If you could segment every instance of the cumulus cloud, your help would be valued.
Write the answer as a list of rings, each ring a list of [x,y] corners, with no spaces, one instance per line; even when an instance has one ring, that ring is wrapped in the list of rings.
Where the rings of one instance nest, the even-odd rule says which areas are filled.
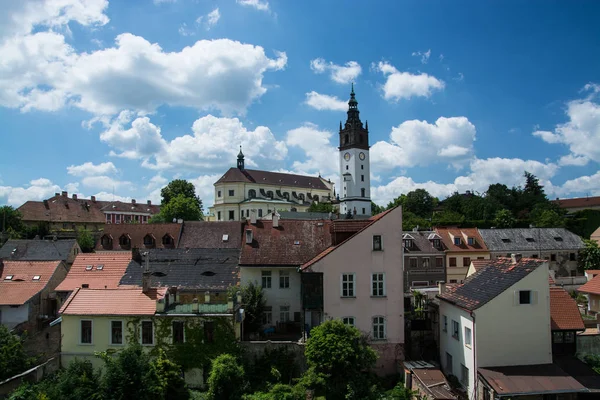
[[[39,201],[53,196],[55,192],[60,192],[62,188],[46,178],[40,178],[31,181],[24,187],[0,186],[0,199],[4,199],[7,204],[17,207],[30,200],[35,200]]]
[[[255,10],[264,11],[269,11],[269,3],[268,1],[256,0],[237,0],[237,3],[243,6],[251,7],[257,9]]]
[[[386,100],[397,101],[403,99],[409,99],[415,96],[420,97],[430,97],[433,91],[444,89],[445,85],[443,81],[436,78],[425,73],[415,74],[399,71],[393,66],[386,62],[379,62],[375,68],[386,77],[386,81],[383,86],[383,96]]]
[[[583,156],[577,156],[570,154],[569,155],[563,156],[560,158],[558,164],[562,166],[584,166],[588,164],[589,160],[587,157]]]
[[[337,97],[318,93],[314,91],[306,93],[306,97],[305,104],[309,105],[309,106],[318,110],[324,110],[343,111],[347,110],[348,106],[346,102],[341,100]]]
[[[320,130],[318,126],[313,124],[308,123],[300,127],[287,131],[286,144],[291,147],[296,147],[304,151],[303,161],[294,161],[292,166],[297,173],[304,173],[313,175],[318,173],[326,175],[339,173],[339,152],[337,148],[331,145],[332,132],[324,130]]]
[[[331,78],[334,82],[342,84],[347,84],[355,80],[359,76],[362,71],[361,66],[355,61],[349,61],[343,65],[337,65],[332,62],[328,62],[322,58],[312,59],[310,63],[310,66],[313,71],[318,74],[329,72]]]
[[[131,187],[133,183],[126,181],[120,181],[111,177],[110,176],[99,176],[87,176],[83,178],[81,182],[84,186],[101,190],[114,190],[119,189],[125,187]]]
[[[429,49],[425,52],[421,51],[415,52],[412,53],[412,56],[420,57],[420,60],[422,64],[427,64],[431,55],[431,50]],[[443,60],[443,55],[442,58]]]
[[[219,8],[215,8],[214,10],[207,14],[206,19],[206,29],[208,30],[210,29],[217,24],[220,19],[221,14],[220,16]]]
[[[101,163],[96,165],[91,162],[87,162],[80,165],[72,165],[67,167],[67,171],[69,175],[78,176],[85,176],[108,175],[117,173],[117,169],[112,162],[107,162]]]
[[[594,174],[587,176],[583,176],[573,179],[567,181],[557,190],[557,194],[563,195],[567,195],[571,193],[582,193],[583,195],[600,196],[600,170]]]

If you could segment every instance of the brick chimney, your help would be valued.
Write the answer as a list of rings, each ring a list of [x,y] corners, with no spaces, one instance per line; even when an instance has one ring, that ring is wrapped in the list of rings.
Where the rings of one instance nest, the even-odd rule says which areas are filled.
[[[66,191],[62,191],[61,195],[64,197],[68,197],[68,192]]]
[[[131,199],[131,204],[136,204],[136,200],[135,199]]]
[[[72,194],[72,198],[73,200],[77,200],[78,197],[77,194]]]
[[[280,216],[278,212],[276,211],[274,211],[272,215],[272,227],[274,228],[278,228],[279,226],[279,222]]]
[[[145,261],[145,265],[142,277],[142,292],[144,293],[148,293],[150,289],[150,285],[151,273],[149,267],[149,256],[148,252],[145,252],[144,255]]]
[[[46,209],[49,209],[49,204],[48,200],[43,200],[43,203]]]
[[[441,294],[445,293],[446,289],[446,282],[442,282],[444,281],[438,283],[439,294]]]
[[[91,201],[95,203],[96,201],[96,197],[95,196],[91,196]]]

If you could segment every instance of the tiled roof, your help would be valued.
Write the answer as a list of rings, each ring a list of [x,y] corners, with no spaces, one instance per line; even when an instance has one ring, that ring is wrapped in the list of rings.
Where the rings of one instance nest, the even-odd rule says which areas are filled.
[[[584,293],[599,295],[600,295],[600,275],[598,275],[593,278],[577,289],[579,292]]]
[[[366,226],[370,225],[373,221],[366,219],[337,219],[339,220],[332,221],[330,229],[332,233],[342,233],[340,232],[353,233],[358,232]]]
[[[339,219],[339,215],[335,213],[313,212],[308,212],[278,211],[281,219],[298,220],[316,220],[335,219]]]
[[[20,305],[24,304],[35,295],[44,289],[62,261],[4,261],[4,267],[0,269],[0,305]],[[5,279],[8,277],[13,277],[10,279]],[[39,278],[34,280],[34,276]]]
[[[468,310],[474,310],[484,305],[502,293],[516,283],[535,270],[538,266],[542,265],[545,261],[537,259],[523,258],[515,264],[508,258],[501,258],[494,260],[489,260],[489,264],[475,273],[466,278],[465,282],[442,294],[437,297]]]
[[[240,265],[282,265],[299,266],[313,258],[332,245],[330,230],[331,220],[280,220],[278,228],[273,228],[271,220],[258,220],[256,225],[248,223],[244,226],[244,230],[252,229],[253,235],[252,244],[246,244],[245,232],[242,236],[242,254],[240,260]]]
[[[178,246],[180,248],[206,248],[210,249],[227,248],[241,249],[242,227],[242,222],[228,221],[207,222],[199,221],[197,222],[184,222]]]
[[[576,330],[583,331],[585,328],[584,323],[575,300],[561,287],[551,286],[550,291],[551,330]]]
[[[559,207],[564,208],[577,208],[596,207],[600,206],[600,195],[595,197],[576,198],[568,199],[560,199],[554,200],[551,202],[557,203]]]
[[[73,292],[61,308],[59,313],[65,315],[93,315],[124,316],[153,315],[156,311],[156,300],[163,297],[167,289],[150,289],[147,293],[143,293],[141,288],[137,287],[123,287],[116,289],[78,289]]]
[[[176,287],[181,289],[204,290],[217,290],[222,291],[239,283],[239,273],[238,262],[240,253],[239,249],[156,249],[148,251],[149,261],[149,268],[151,272],[151,287]],[[120,285],[129,285],[142,286],[142,274],[145,267],[145,263],[140,264],[133,259],[129,264],[125,273],[120,281]]]
[[[319,177],[314,177],[308,176],[257,170],[246,169],[242,170],[231,167],[215,184],[231,182],[242,182],[263,184],[281,186],[295,187],[305,189],[311,189],[328,190],[328,188]]]
[[[476,228],[457,228],[449,227],[447,228],[436,228],[435,230],[442,238],[445,248],[450,252],[487,252],[488,250],[481,236]],[[455,245],[452,236],[461,238],[461,245]],[[475,239],[474,245],[468,245],[468,239],[470,237]]]
[[[416,368],[412,370],[413,375],[420,381],[423,387],[430,391],[428,398],[432,398],[432,400],[440,400],[455,399],[458,397],[452,393],[449,385],[443,373],[438,369]]]
[[[136,247],[142,249],[147,248],[144,244],[144,237],[149,234],[154,236],[154,248],[177,247],[180,239],[182,224],[174,223],[159,223],[155,224],[106,224],[103,234],[98,241],[96,245],[96,250],[127,250]],[[102,244],[102,240],[104,236],[112,238],[112,248],[104,248]],[[120,239],[123,235],[128,236],[130,240],[129,246],[120,247]],[[171,236],[174,242],[170,247],[163,244],[163,238],[167,235]]]
[[[57,286],[56,291],[72,291],[77,288],[81,288],[85,284],[91,289],[116,288],[124,274],[127,267],[131,259],[131,252],[104,252],[100,253],[95,253],[79,254],[76,258],[68,273],[66,278]],[[102,269],[97,269],[100,264]]]
[[[67,196],[56,195],[44,201],[28,201],[22,205],[17,209],[22,215],[23,221],[40,221],[58,223],[96,223],[105,224],[105,217],[96,204],[90,200],[74,199]]]
[[[444,249],[438,249],[433,246],[433,241],[427,238],[434,232],[430,231],[403,231],[403,235],[409,235],[408,239],[412,238],[413,242],[413,247],[409,248],[411,249],[404,248],[406,255],[413,253],[428,254],[444,254]]]
[[[476,272],[485,267],[490,263],[490,260],[481,260],[477,259],[475,260],[471,260],[471,264],[472,264]]]
[[[46,261],[47,260],[59,260],[66,261],[69,256],[71,251],[77,244],[76,239],[70,240],[58,240],[54,241],[46,240],[8,240],[0,250],[0,259],[11,260]]]
[[[100,206],[101,211],[108,213],[111,212],[132,212],[139,213],[150,214],[154,215],[160,213],[160,205],[150,204],[146,203],[113,201],[99,201],[95,202]]]
[[[586,247],[580,237],[564,228],[512,228],[510,229],[480,229],[479,232],[485,244],[490,251],[507,253],[523,251],[528,251],[573,250],[577,250]]]

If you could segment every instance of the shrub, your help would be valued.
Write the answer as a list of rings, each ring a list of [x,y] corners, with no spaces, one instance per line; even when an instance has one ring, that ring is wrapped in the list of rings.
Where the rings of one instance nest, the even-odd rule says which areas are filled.
[[[241,398],[246,386],[245,381],[244,370],[237,358],[229,354],[222,354],[213,361],[211,371],[208,379],[209,393],[209,398],[215,400],[238,400]]]

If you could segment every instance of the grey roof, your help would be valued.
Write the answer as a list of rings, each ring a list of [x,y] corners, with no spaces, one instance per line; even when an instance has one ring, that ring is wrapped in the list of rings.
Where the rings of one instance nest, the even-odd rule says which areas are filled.
[[[57,260],[66,261],[72,249],[76,244],[76,239],[71,239],[67,240],[8,240],[0,249],[0,259],[9,260],[36,261],[44,261]]]
[[[435,232],[431,231],[403,231],[403,238],[414,239],[413,247],[409,249],[405,248],[405,255],[416,254],[444,254],[444,249],[438,249],[433,246],[433,241],[428,239],[430,235],[437,235],[437,236],[442,244],[442,239]],[[409,237],[404,235],[411,235]]]
[[[437,296],[439,298],[467,310],[474,310],[479,308],[487,303],[502,293],[528,275],[545,262],[543,260],[528,258],[523,258],[518,262],[513,264],[511,258],[500,258],[490,261],[486,267],[482,268],[467,278],[464,283],[453,287],[446,292]]]
[[[336,213],[314,212],[305,212],[283,211],[277,211],[280,215],[281,219],[296,220],[320,220],[331,219],[331,220],[340,218]]]
[[[241,249],[242,243],[242,222],[236,221],[214,221],[210,222],[198,221],[192,222],[185,222],[184,221],[178,246],[180,248],[192,248],[190,249],[203,248],[213,249],[226,248]]]
[[[232,285],[236,285],[239,281],[239,271],[238,264],[240,249],[152,249],[148,251],[150,259],[149,266],[151,273],[151,287],[176,287],[180,289],[199,290],[223,290]],[[120,285],[134,285],[141,286],[144,267],[144,262],[140,263],[132,260],[129,264],[124,275],[120,281]]]
[[[586,247],[580,237],[564,228],[513,228],[511,229],[479,229],[480,234],[489,251],[494,252],[502,252],[506,253],[520,251],[538,251],[567,250],[577,250]]]

